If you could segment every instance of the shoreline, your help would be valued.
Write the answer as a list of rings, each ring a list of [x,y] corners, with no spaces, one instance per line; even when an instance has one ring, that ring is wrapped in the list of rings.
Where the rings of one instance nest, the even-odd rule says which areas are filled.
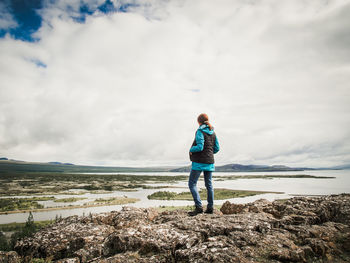
[[[80,205],[75,206],[59,207],[54,207],[41,209],[25,210],[21,210],[4,212],[0,212],[0,215],[13,214],[19,213],[40,212],[59,210],[71,209],[82,208],[99,207],[104,206],[108,206],[117,205],[115,204],[95,204],[97,205],[78,206]],[[145,207],[141,207],[145,209],[149,208],[153,208],[159,211],[160,212],[166,211],[181,210],[189,210],[193,208],[193,206],[191,205],[177,205],[179,206],[174,205],[164,206],[160,205],[160,206]],[[276,199],[276,201],[279,201],[291,199],[295,197],[315,197],[332,196],[332,194],[317,195],[309,194],[310,195],[305,194],[301,195],[302,194],[290,194],[290,198],[284,199]],[[3,226],[17,224],[25,224],[25,222],[9,222],[11,223],[6,223],[0,224],[0,228]],[[49,220],[40,220],[34,222],[38,223],[45,222]],[[215,208],[219,210],[219,208],[223,205],[214,205]],[[137,201],[133,202],[124,203],[127,204],[133,203],[137,202]],[[94,214],[105,213],[103,212],[99,212],[97,213],[92,213]],[[280,194],[284,192],[279,192],[279,194]],[[336,195],[338,194],[333,194]]]
[[[30,209],[20,210],[8,211],[4,211],[0,212],[0,215],[12,214],[19,213],[39,212],[44,212],[48,211],[61,210],[72,209],[85,208],[96,207],[107,206],[120,205],[134,203],[140,200],[136,198],[129,198],[124,201],[128,201],[127,202],[113,203],[99,204],[79,205],[68,206],[56,207],[50,207],[39,209]]]
[[[122,205],[135,203],[141,200],[137,198],[123,198],[116,201],[118,202],[89,204],[89,203],[81,205],[74,205],[54,207],[37,208],[31,209],[24,209],[8,211],[0,211],[0,215],[14,214],[18,213],[41,212],[45,212],[58,210],[75,209],[84,208],[99,207],[117,205]],[[246,190],[228,189],[237,193],[245,194],[241,196],[233,196],[229,198],[223,198],[225,199],[218,198],[217,200],[227,200],[235,198],[242,198],[248,196],[253,196],[261,194],[284,194],[284,192],[278,191],[272,191],[250,190]],[[169,199],[176,201],[190,201],[193,199],[188,198],[186,199]],[[148,198],[153,200],[168,200],[166,199]],[[219,188],[216,190],[227,190],[225,189]],[[202,190],[204,189],[199,189]]]
[[[143,189],[177,188],[177,184],[187,180],[189,176],[177,175],[173,176],[157,175],[138,175],[134,174],[130,175],[103,175],[93,174],[89,175],[75,174],[58,174],[54,176],[51,174],[31,174],[26,177],[18,173],[12,176],[7,176],[1,180],[2,184],[0,187],[0,198],[5,198],[31,196],[44,196],[48,195],[52,196],[63,195],[76,196],[83,195],[87,193],[98,194],[113,192],[136,192]],[[303,173],[299,174],[292,173],[288,174],[274,174],[270,173],[256,174],[225,174],[221,173],[221,175],[213,175],[213,181],[227,181],[245,179],[266,179],[268,180],[281,178],[286,179],[290,178],[301,179],[335,179],[335,176],[313,175]]]

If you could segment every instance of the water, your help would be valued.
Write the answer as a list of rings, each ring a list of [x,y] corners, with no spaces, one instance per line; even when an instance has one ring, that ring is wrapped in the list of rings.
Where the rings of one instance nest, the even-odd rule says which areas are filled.
[[[292,197],[296,195],[322,195],[346,193],[350,193],[350,170],[321,170],[317,171],[301,171],[279,172],[255,172],[249,173],[245,172],[227,173],[214,173],[215,176],[221,176],[262,175],[272,174],[279,175],[286,175],[305,174],[317,176],[331,176],[336,178],[332,179],[296,178],[251,179],[223,180],[219,178],[215,178],[213,183],[215,188],[226,188],[240,190],[256,190],[261,191],[284,192],[283,194],[264,194],[240,198],[228,199],[229,201],[237,203],[247,203],[262,198],[272,200]],[[157,186],[162,185],[171,185],[175,188],[157,189],[138,189],[135,192],[117,191],[105,194],[94,194],[86,192],[81,195],[71,195],[68,193],[64,195],[55,195],[55,198],[82,197],[86,199],[71,203],[57,203],[52,201],[39,201],[46,207],[74,205],[78,205],[90,202],[97,198],[105,198],[119,196],[127,196],[133,198],[138,198],[141,200],[127,206],[142,207],[174,206],[193,205],[193,201],[161,200],[148,200],[146,196],[160,190],[179,192],[188,191],[186,180],[173,184],[156,184]],[[64,217],[74,215],[79,215],[120,210],[124,205],[107,206],[85,208],[65,209],[32,213],[36,221],[53,219],[57,216]],[[25,222],[28,217],[28,213],[16,213],[14,214],[0,215],[0,223],[21,222]],[[150,175],[163,175],[168,176],[183,175],[188,176],[188,173],[147,172],[145,173],[122,173],[125,174]],[[198,183],[198,188],[205,188],[202,176]],[[218,200],[214,203],[219,205],[227,200]]]

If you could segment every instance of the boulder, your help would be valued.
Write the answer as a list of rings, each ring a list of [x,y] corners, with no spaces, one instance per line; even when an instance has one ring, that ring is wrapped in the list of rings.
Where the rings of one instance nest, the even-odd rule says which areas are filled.
[[[266,200],[259,200],[252,203],[239,205],[225,202],[220,211],[213,214],[201,214],[191,217],[183,210],[167,211],[160,213],[151,208],[147,209],[126,207],[121,210],[81,217],[76,216],[65,218],[39,231],[32,237],[19,240],[15,247],[16,253],[0,255],[0,262],[15,262],[8,259],[19,257],[23,260],[30,258],[50,258],[57,262],[165,262],[324,262],[346,262],[350,260],[350,194],[316,197],[299,197],[286,200],[270,202]]]
[[[11,251],[7,252],[0,251],[0,263],[17,263],[21,262],[21,258],[15,251]]]

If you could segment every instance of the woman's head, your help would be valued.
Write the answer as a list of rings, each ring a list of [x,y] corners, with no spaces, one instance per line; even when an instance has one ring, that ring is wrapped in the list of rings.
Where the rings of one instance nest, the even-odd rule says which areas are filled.
[[[211,124],[209,123],[209,119],[207,114],[203,113],[199,115],[197,119],[197,120],[200,125],[205,124],[207,124],[208,125],[210,130],[213,130],[213,128]]]

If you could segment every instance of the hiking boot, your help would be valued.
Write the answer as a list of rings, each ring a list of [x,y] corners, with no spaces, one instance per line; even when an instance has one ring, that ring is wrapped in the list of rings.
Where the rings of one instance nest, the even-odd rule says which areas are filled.
[[[196,209],[188,213],[189,216],[197,216],[195,215],[199,214],[203,213],[203,208],[198,206],[197,206],[194,208]]]
[[[204,212],[207,214],[213,214],[213,207],[207,207],[206,211]]]

